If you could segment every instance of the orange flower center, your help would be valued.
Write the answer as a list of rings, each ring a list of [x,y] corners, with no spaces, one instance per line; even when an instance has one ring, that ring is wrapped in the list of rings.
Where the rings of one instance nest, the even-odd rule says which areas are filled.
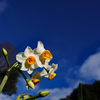
[[[35,85],[39,83],[41,81],[39,79],[35,79],[31,81],[35,84],[33,85]]]
[[[54,73],[47,79],[49,80],[53,79],[56,75],[56,73]]]
[[[33,65],[36,61],[35,57],[31,56],[29,56],[26,61],[29,65]]]
[[[51,54],[49,50],[45,50],[42,54],[42,57],[47,60],[49,60],[51,58]]]

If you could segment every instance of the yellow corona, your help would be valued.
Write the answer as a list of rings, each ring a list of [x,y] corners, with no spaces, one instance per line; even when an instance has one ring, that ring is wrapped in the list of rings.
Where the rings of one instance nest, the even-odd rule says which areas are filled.
[[[33,85],[35,85],[39,83],[41,81],[39,79],[35,79],[31,81],[35,84]]]
[[[26,61],[27,63],[27,64],[31,65],[35,64],[36,60],[35,57],[31,56],[29,56]]]
[[[47,79],[49,80],[53,79],[56,75],[56,73],[54,73]]]
[[[42,58],[45,58],[43,59],[49,60],[51,58],[51,54],[49,50],[45,50],[42,54]]]

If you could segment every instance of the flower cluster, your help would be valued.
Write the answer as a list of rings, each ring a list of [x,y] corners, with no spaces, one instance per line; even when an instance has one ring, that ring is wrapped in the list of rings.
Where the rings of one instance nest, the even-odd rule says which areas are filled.
[[[56,70],[58,66],[58,64],[54,64],[54,63],[51,65],[49,65],[50,60],[53,58],[53,57],[50,51],[45,49],[43,43],[40,41],[38,41],[37,48],[36,48],[32,50],[32,48],[28,46],[26,48],[24,52],[21,52],[16,55],[16,60],[21,63],[21,67],[20,70],[25,71],[29,72],[28,73],[31,77],[31,83],[32,81],[34,85],[38,84],[40,82],[39,77],[42,79],[43,79],[43,77],[49,78],[47,79],[49,80],[55,77],[56,75],[56,73],[54,73]],[[44,69],[43,70],[43,71],[40,72],[36,71],[33,73],[33,70],[39,67]],[[29,85],[28,83],[26,86],[28,90],[30,86]],[[33,74],[33,75],[30,74],[34,73]]]

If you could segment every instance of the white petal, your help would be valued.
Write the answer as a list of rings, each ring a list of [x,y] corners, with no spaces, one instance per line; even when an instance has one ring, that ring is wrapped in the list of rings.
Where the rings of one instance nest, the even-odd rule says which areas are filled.
[[[45,60],[44,65],[45,68],[48,68],[48,65],[49,61],[47,60]]]
[[[27,58],[25,57],[23,52],[21,52],[16,55],[16,60],[20,62],[21,64],[23,61],[24,60]]]
[[[52,64],[52,65],[49,71],[50,75],[52,74],[57,70],[58,64]]]
[[[48,65],[43,66],[49,70],[52,68],[50,67],[52,66]]]
[[[33,68],[29,67],[28,71],[27,69],[28,74],[31,74],[33,72]]]
[[[50,74],[46,74],[44,77],[48,78],[49,76],[50,78]]]
[[[22,63],[22,65],[21,70],[25,71],[29,70],[25,67],[25,61],[26,61],[25,59]]]
[[[32,51],[31,47],[27,46],[27,47],[24,52],[24,55],[27,57],[32,55],[33,53],[33,49]]]
[[[41,53],[45,50],[44,47],[43,43],[40,41],[38,41],[37,47],[38,48],[34,49],[34,53],[43,54]]]
[[[36,62],[37,66],[39,66],[41,69],[43,66],[44,65],[40,62],[39,58],[36,58]]]
[[[47,73],[45,69],[44,68],[42,72],[40,72],[40,76],[45,76]]]
[[[50,77],[54,72],[55,70],[54,69],[50,69],[49,71]]]
[[[46,58],[44,62],[44,67],[48,67],[48,63],[49,63],[51,59],[50,60],[46,60]]]
[[[49,73],[45,73],[43,76],[47,78],[51,76],[50,75]]]
[[[54,64],[54,62],[51,67],[55,70],[57,70],[58,66],[58,64]]]
[[[34,74],[33,74],[31,79],[35,79],[39,77],[40,75],[41,74],[37,71],[35,71]]]
[[[32,67],[30,68],[34,69],[38,68],[37,64],[36,63],[30,66]]]

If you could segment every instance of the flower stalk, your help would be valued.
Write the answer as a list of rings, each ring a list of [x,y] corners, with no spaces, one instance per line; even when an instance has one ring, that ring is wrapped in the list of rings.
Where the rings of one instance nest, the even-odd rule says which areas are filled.
[[[1,93],[6,83],[11,72],[18,70],[21,74],[25,80],[26,82],[26,87],[27,89],[31,88],[34,89],[35,85],[40,82],[39,77],[42,79],[44,77],[48,78],[49,80],[55,77],[57,75],[54,72],[54,70],[55,72],[58,66],[57,64],[52,64],[51,66],[49,65],[48,64],[52,58],[52,55],[50,51],[45,49],[43,43],[40,41],[38,41],[37,49],[36,47],[33,51],[31,47],[27,46],[24,52],[21,52],[16,55],[16,60],[18,61],[11,66],[10,65],[8,58],[8,52],[3,47],[2,51],[4,56],[7,63],[8,68],[5,76],[4,77],[2,82],[0,86],[0,93]],[[33,96],[28,94],[26,94],[18,95],[15,100],[36,100],[38,98],[44,97],[48,95],[51,92],[49,91],[42,91],[37,94]],[[32,74],[34,69],[39,68],[37,67],[43,68],[43,71],[41,72],[37,72],[39,71],[34,72],[33,76]],[[27,71],[27,72],[31,78],[30,81],[21,70],[26,71]],[[78,99],[81,100],[83,99]]]
[[[16,62],[16,63],[12,65],[13,66],[9,68],[8,71],[11,72],[12,72],[19,69],[20,67],[21,69],[21,65],[19,65],[19,62]]]
[[[8,79],[9,73],[8,71],[7,73],[4,77],[2,82],[0,86],[0,93],[1,93]]]
[[[10,68],[10,64],[8,58],[7,54],[8,56],[8,54],[6,50],[6,49],[3,48],[2,51],[6,61],[8,66],[8,68]]]
[[[0,85],[0,93],[1,93],[8,79],[9,73],[9,71],[7,71],[6,75],[5,75],[1,84]],[[9,69],[10,67],[9,61],[8,58],[7,54],[8,56],[8,54],[6,50],[6,49],[3,48],[2,51],[7,63]]]
[[[19,68],[19,71],[22,75],[25,80],[27,79],[27,78],[21,70]]]
[[[19,70],[19,71],[22,75],[26,82],[28,86],[34,89],[34,85],[32,81],[28,79],[20,69]]]
[[[46,71],[48,74],[49,72],[49,70],[47,68],[43,67]]]
[[[5,56],[6,61],[8,66],[8,68],[10,68],[10,64],[8,58],[8,56]]]
[[[38,93],[38,94],[27,99],[24,100],[34,100],[34,99],[47,96],[50,92],[51,91],[42,91]]]

